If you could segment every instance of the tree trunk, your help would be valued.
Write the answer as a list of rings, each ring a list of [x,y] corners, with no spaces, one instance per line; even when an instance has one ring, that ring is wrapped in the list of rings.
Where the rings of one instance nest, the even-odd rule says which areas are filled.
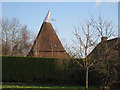
[[[88,69],[90,68],[88,67],[87,47],[85,48],[85,57],[86,57],[85,59],[86,59],[86,90],[88,90]],[[86,45],[86,46],[88,46]],[[87,39],[88,40],[88,39]],[[88,41],[87,42],[88,42]]]
[[[86,67],[86,90],[88,90],[88,67]]]

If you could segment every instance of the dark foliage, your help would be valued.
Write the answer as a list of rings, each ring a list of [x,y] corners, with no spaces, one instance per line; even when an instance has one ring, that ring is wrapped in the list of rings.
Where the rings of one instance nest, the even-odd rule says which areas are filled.
[[[3,57],[2,58],[2,78],[3,82],[22,82],[33,83],[31,82],[46,84],[51,84],[68,85],[83,85],[84,77],[83,75],[84,71],[84,70],[80,68],[80,67],[76,65],[71,61],[67,67],[61,70],[61,69],[56,66],[56,61],[59,59],[51,58],[41,58],[25,57],[15,57],[5,56]]]
[[[81,67],[71,59],[71,60],[68,61],[64,59],[64,60],[61,60],[53,58],[44,58],[26,57],[15,57],[6,56],[2,57],[2,78],[3,82],[15,82],[34,83],[45,85],[85,85],[85,69]],[[94,70],[90,72],[89,73],[89,85],[96,86],[100,85],[101,81],[101,79],[105,76],[100,74],[99,75],[99,71]],[[115,83],[117,82],[113,83],[112,87],[117,86],[119,86],[119,83]],[[62,63],[60,62],[62,61]]]

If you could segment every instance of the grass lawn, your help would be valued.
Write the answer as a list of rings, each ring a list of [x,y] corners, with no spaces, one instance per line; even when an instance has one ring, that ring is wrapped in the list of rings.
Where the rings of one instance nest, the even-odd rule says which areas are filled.
[[[2,90],[37,90],[35,89],[40,90],[85,90],[85,86],[58,86],[53,84],[49,85],[45,84],[41,85],[43,84],[33,83],[20,83],[22,82],[14,83],[15,82],[9,83],[10,82],[4,83],[3,81],[2,86]],[[100,88],[96,86],[97,87],[89,87],[89,90],[102,90]],[[109,89],[112,90],[120,90],[120,88],[115,88],[117,89]]]
[[[19,90],[17,89],[22,90],[30,90],[28,89],[33,90],[37,90],[35,89],[40,90],[85,90],[85,87],[79,86],[27,86],[13,85],[2,85],[2,90],[17,90],[15,89]],[[90,87],[89,90],[101,90],[98,88],[94,87]]]

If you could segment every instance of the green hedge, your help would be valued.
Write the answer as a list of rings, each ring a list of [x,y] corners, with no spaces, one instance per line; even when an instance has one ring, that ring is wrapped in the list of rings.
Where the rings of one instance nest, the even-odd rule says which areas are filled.
[[[2,81],[5,82],[18,82],[35,83],[39,83],[43,85],[47,84],[48,85],[85,85],[85,69],[81,67],[76,63],[71,60],[66,60],[51,58],[44,58],[26,57],[17,57],[3,56],[2,59]],[[101,76],[98,73],[98,71],[94,71],[89,73],[89,85],[99,85],[101,80]]]
[[[8,81],[29,82],[39,81],[43,80],[41,81],[48,79],[46,78],[52,79],[52,77],[47,77],[49,76],[53,76],[55,72],[54,72],[55,70],[54,69],[55,65],[53,64],[54,60],[53,62],[54,59],[42,58],[38,58],[22,57],[2,57],[2,64],[3,68],[2,66],[3,72],[2,70],[3,78],[2,77],[3,81]]]
[[[3,57],[2,58],[2,78],[3,82],[33,82],[49,84],[49,83],[60,84],[68,84],[83,85],[85,83],[84,80],[84,74],[83,76],[84,70],[79,67],[79,66],[74,63],[70,61],[65,60],[61,60],[50,58],[42,58],[24,57],[15,57],[5,56]]]

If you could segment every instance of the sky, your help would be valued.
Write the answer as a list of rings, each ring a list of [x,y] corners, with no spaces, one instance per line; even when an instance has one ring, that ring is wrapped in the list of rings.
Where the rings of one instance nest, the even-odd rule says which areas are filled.
[[[38,33],[45,17],[49,9],[51,13],[50,15],[50,19],[56,19],[56,21],[50,21],[52,24],[59,38],[63,44],[64,46],[65,44],[66,43],[71,43],[72,45],[72,40],[74,36],[73,34],[74,28],[73,26],[79,26],[80,22],[83,22],[90,18],[90,16],[95,16],[95,17],[99,15],[99,13],[105,18],[109,19],[107,20],[112,20],[114,25],[118,26],[118,3],[116,2],[2,2],[2,18],[6,18],[11,19],[14,17],[16,17],[22,24],[26,24],[29,30],[37,36]]]

